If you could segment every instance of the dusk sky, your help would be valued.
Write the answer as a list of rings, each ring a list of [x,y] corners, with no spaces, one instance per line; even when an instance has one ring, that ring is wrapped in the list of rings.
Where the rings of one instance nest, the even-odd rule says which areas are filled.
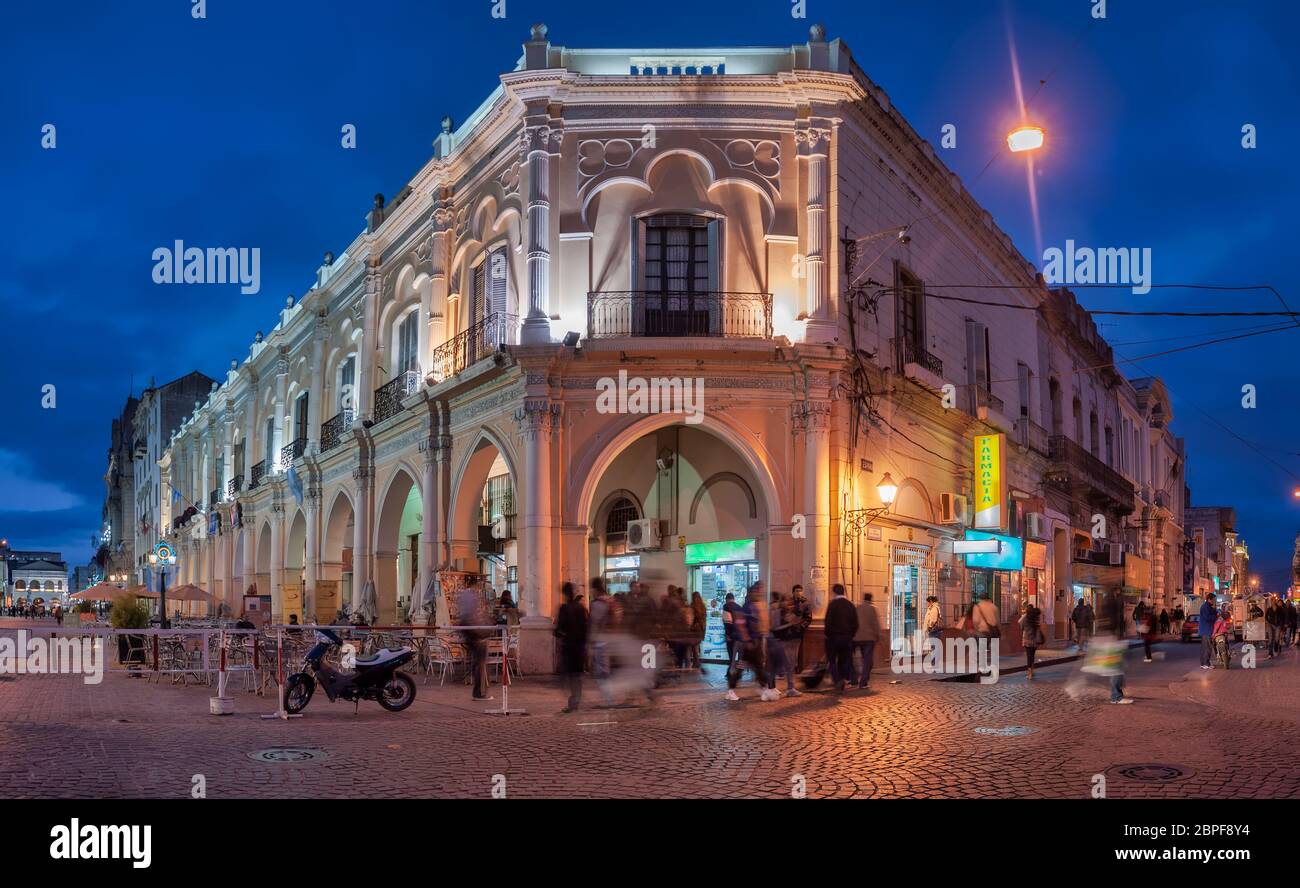
[[[117,3],[12,3],[0,15],[0,188],[9,210],[0,255],[0,296],[7,336],[0,358],[9,416],[0,449],[0,533],[17,548],[59,548],[70,565],[86,563],[99,526],[110,425],[129,393],[196,369],[220,378],[233,358],[244,359],[256,330],[270,331],[287,294],[304,294],[325,251],[341,252],[359,231],[374,193],[395,194],[428,158],[443,114],[463,121],[513,66],[532,23],[546,21],[553,44],[576,46],[709,46],[802,44],[813,21],[848,43],[855,58],[1036,266],[1041,264],[1023,165],[1007,155],[1000,140],[1018,113],[1008,36],[1013,36],[1031,116],[1050,136],[1036,175],[1043,243],[1151,248],[1155,284],[1273,285],[1293,308],[1300,308],[1294,229],[1300,103],[1295,55],[1286,44],[1300,24],[1292,2],[1109,1],[1106,19],[1092,19],[1089,0],[911,0],[905,3],[806,1],[807,19],[792,18],[789,0],[643,5],[508,1],[505,20],[491,17],[492,1],[359,3],[208,0],[206,20],[193,20],[188,0],[128,0]],[[1300,518],[1300,417],[1295,357],[1300,351],[1300,327],[1121,364],[1126,376],[1161,375],[1172,392],[1175,432],[1186,438],[1194,505],[1232,505],[1265,589],[1285,587]],[[262,292],[243,296],[235,285],[184,289],[153,284],[151,252],[178,239],[194,245],[260,246]],[[1119,357],[1134,358],[1277,322],[1278,318],[1097,318]],[[1272,293],[1162,289],[1138,297],[1126,290],[1075,289],[1085,307],[1152,311],[1279,310]],[[340,127],[357,125],[357,150],[340,149]],[[957,148],[938,148],[943,125],[957,125]],[[42,150],[41,129],[57,126],[57,149]],[[1244,124],[1257,126],[1258,148],[1241,147]],[[1257,386],[1258,408],[1241,406],[1245,384]],[[57,407],[40,406],[45,384],[57,386]]]

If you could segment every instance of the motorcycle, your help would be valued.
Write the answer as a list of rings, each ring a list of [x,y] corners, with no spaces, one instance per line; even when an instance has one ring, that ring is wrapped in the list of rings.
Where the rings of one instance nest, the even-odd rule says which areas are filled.
[[[354,669],[340,671],[325,663],[323,658],[331,649],[343,645],[341,640],[332,630],[316,629],[318,642],[306,655],[304,665],[309,668],[292,674],[285,683],[284,708],[290,714],[299,713],[309,704],[318,682],[332,703],[340,698],[357,703],[363,699],[374,700],[389,712],[401,712],[414,702],[416,690],[414,681],[398,668],[416,656],[410,647],[397,650],[383,649],[373,654],[356,658]]]

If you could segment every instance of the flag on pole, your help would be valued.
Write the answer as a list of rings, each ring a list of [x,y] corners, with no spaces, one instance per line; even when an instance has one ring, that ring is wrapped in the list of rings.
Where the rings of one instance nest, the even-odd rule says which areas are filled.
[[[294,466],[290,465],[287,474],[286,479],[288,487],[298,505],[302,505],[303,495],[301,481]]]

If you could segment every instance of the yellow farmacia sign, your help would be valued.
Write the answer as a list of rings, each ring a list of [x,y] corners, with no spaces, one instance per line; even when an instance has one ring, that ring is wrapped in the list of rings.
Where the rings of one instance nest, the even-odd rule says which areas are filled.
[[[975,511],[974,524],[975,528],[994,529],[1005,529],[1007,524],[1006,493],[1005,434],[975,436],[974,442],[975,472]]]

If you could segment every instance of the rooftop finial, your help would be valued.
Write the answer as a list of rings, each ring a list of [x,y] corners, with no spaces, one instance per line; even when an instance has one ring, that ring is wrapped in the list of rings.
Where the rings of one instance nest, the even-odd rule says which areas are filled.
[[[375,209],[382,210],[384,206],[385,200],[383,193],[377,193],[374,197],[373,201]]]
[[[450,134],[453,129],[453,118],[448,114],[441,119],[441,128],[443,133]]]
[[[330,251],[325,251],[323,259],[323,264],[328,267],[332,266],[334,262],[334,254]]]
[[[532,26],[531,31],[531,41],[543,41],[547,39],[548,31],[548,27],[543,23],[537,23]]]
[[[826,34],[826,30],[824,25],[820,23],[814,23],[809,30],[810,42],[825,42]]]
[[[294,307],[295,298],[294,294],[289,294],[286,298],[286,309]]]

